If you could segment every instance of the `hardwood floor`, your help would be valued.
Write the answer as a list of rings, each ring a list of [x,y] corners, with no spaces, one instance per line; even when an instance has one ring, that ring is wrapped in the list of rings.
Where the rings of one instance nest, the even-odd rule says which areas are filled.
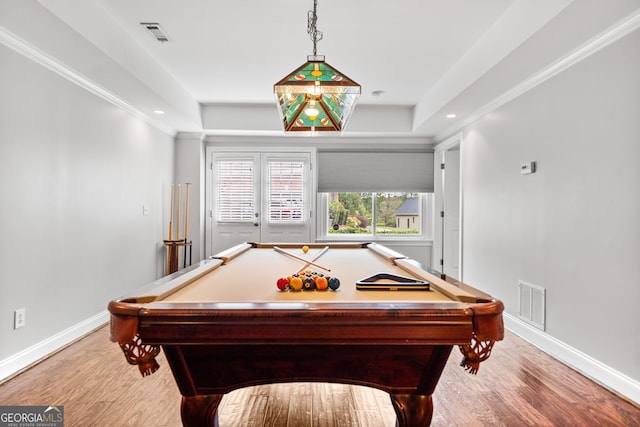
[[[483,363],[477,376],[470,375],[459,366],[460,356],[455,349],[434,395],[434,414],[432,426],[625,426],[640,426],[640,408],[618,397],[546,355],[513,334],[507,333],[505,341],[498,343],[490,359]],[[127,364],[118,346],[108,341],[108,327],[103,327],[88,336],[0,386],[0,405],[63,405],[67,427],[106,426],[111,427],[180,426],[180,396],[164,357],[160,355],[161,370],[143,379],[136,368]],[[387,394],[375,389],[326,383],[293,383],[244,388],[226,395],[220,407],[219,418],[221,426],[326,427],[389,427],[395,425],[395,416]]]

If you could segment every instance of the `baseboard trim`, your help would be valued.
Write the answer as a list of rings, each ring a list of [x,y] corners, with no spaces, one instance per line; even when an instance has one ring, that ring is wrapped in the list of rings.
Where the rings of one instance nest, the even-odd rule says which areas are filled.
[[[633,379],[617,371],[597,360],[536,328],[521,321],[508,313],[504,313],[503,318],[507,329],[573,369],[628,401],[640,406],[640,382]]]
[[[109,320],[109,315],[106,310],[98,314],[56,334],[0,361],[0,384],[6,381],[27,369],[33,365],[44,359],[98,328],[104,326]]]

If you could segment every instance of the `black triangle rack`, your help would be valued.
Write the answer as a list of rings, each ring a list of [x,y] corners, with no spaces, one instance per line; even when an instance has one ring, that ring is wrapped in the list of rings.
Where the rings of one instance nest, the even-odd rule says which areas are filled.
[[[401,291],[430,290],[430,286],[429,282],[408,277],[398,275],[391,273],[380,272],[368,277],[362,279],[356,282],[356,289],[361,290],[382,290]]]

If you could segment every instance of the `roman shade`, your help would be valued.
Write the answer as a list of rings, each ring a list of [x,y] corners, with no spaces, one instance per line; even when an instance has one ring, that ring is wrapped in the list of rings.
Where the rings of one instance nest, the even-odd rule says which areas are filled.
[[[318,192],[433,192],[434,160],[433,153],[421,152],[361,152],[319,151],[318,156]]]

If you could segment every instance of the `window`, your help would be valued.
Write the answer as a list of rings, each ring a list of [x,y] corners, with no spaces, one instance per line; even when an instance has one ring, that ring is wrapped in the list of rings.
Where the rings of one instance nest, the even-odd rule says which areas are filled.
[[[267,164],[268,171],[266,176],[267,182],[266,188],[267,194],[267,217],[269,222],[274,223],[299,223],[304,221],[305,201],[304,202],[305,186],[305,161],[269,160]]]
[[[254,161],[249,159],[245,160],[220,160],[216,162],[217,180],[217,201],[216,218],[217,222],[232,222],[237,223],[254,221],[255,207],[256,203],[255,186]]]
[[[425,204],[428,197],[428,193],[394,192],[336,192],[334,193],[323,193],[322,197],[326,200],[326,236],[351,235],[392,236],[396,238],[405,237],[424,237],[426,225],[425,211],[426,212]]]
[[[377,240],[404,240],[425,241],[431,238],[430,218],[427,213],[431,211],[432,202],[434,161],[433,153],[425,151],[405,150],[395,147],[394,151],[342,150],[318,151],[318,219],[318,239],[353,240]]]

